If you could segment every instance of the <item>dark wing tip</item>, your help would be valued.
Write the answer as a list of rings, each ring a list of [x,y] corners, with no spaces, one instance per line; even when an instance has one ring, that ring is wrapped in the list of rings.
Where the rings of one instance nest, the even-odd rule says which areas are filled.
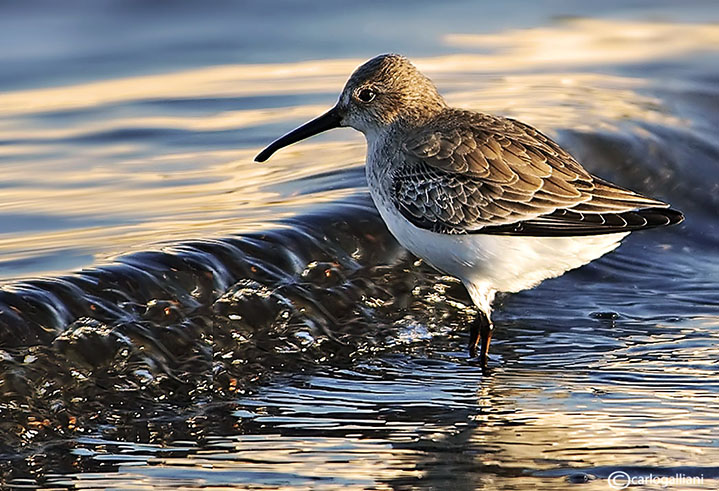
[[[633,212],[628,212],[639,216],[647,222],[643,226],[635,228],[638,230],[673,225],[681,223],[684,219],[684,215],[679,211],[671,208],[652,207],[637,210]]]
[[[617,213],[602,213],[598,214],[573,212],[569,210],[558,210],[552,213],[535,218],[510,224],[484,227],[473,232],[477,233],[503,235],[557,237],[562,236],[577,236],[598,235],[614,233],[629,232],[673,225],[680,223],[684,220],[684,214],[674,209],[658,207],[651,207],[642,209]]]

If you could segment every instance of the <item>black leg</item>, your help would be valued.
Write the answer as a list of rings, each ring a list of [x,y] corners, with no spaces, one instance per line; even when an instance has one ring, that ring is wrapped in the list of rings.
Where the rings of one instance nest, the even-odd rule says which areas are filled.
[[[483,367],[486,366],[488,358],[488,354],[494,327],[492,323],[489,318],[483,315],[484,321],[480,327],[480,363]]]
[[[482,366],[486,366],[489,348],[493,331],[493,325],[487,315],[483,312],[479,311],[470,329],[469,352],[471,357],[477,356],[477,352],[478,344],[480,350],[479,354],[480,358],[480,363]]]
[[[477,346],[479,342],[480,332],[480,318],[484,316],[484,315],[481,311],[471,324],[470,329],[470,335],[468,347],[469,351],[469,356],[473,358],[477,356]]]

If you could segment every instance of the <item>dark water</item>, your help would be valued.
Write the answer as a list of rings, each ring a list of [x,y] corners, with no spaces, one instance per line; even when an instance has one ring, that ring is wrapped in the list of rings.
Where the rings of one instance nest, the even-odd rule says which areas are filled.
[[[606,479],[618,470],[636,479],[655,476],[646,488],[715,489],[719,484],[719,292],[719,50],[719,12],[711,2],[477,4],[473,3],[240,4],[105,2],[91,4],[19,3],[0,6],[0,278],[0,484],[18,488],[186,488],[527,489],[611,489]],[[459,283],[416,261],[389,236],[366,194],[363,172],[364,142],[349,130],[336,131],[281,152],[267,165],[254,164],[251,157],[269,140],[331,106],[347,75],[363,59],[389,50],[406,52],[435,80],[451,104],[518,117],[555,136],[594,173],[672,203],[688,217],[681,226],[631,235],[613,254],[532,290],[499,299],[489,372],[484,373],[465,352],[472,303]]]

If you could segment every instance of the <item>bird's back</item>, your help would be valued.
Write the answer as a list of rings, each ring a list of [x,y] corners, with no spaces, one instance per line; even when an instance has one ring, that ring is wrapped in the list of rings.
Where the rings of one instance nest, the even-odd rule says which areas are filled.
[[[677,223],[683,219],[681,213],[670,209],[666,203],[645,196],[592,175],[555,142],[534,128],[516,120],[456,109],[447,109],[417,128],[408,127],[400,139],[398,152],[393,155],[390,173],[392,202],[404,217],[417,227],[444,234],[490,234],[536,236],[577,236],[618,233]]]

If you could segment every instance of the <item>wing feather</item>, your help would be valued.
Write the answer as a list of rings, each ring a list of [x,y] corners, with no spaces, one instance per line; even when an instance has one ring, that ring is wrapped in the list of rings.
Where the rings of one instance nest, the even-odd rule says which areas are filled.
[[[392,200],[401,213],[416,226],[441,233],[480,233],[522,235],[585,235],[620,232],[676,223],[683,219],[681,213],[669,209],[667,204],[615,185],[589,174],[576,160],[553,141],[529,125],[510,119],[466,111],[450,110],[431,122],[423,131],[404,142],[401,148],[401,164],[392,169]]]

